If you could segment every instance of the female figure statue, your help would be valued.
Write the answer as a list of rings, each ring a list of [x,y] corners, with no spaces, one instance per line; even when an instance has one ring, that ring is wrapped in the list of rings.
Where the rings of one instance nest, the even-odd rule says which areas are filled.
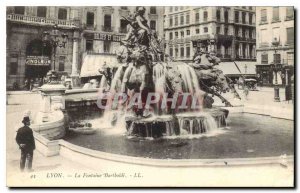
[[[144,16],[145,12],[145,7],[139,6],[136,9],[136,21],[138,25],[137,33],[138,37],[138,42],[142,45],[149,47],[149,39],[148,34],[151,34],[151,31],[147,23],[147,21]]]

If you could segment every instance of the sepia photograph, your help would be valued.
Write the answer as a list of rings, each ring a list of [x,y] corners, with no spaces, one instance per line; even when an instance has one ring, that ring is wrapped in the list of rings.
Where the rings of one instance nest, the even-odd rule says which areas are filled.
[[[230,6],[226,5],[210,6],[184,6],[160,6],[156,5],[146,6],[53,6],[6,6],[6,41],[6,130],[6,186],[11,188],[18,187],[288,187],[295,188],[295,119],[294,115],[295,97],[295,8],[291,6],[277,6],[274,0],[274,6]]]

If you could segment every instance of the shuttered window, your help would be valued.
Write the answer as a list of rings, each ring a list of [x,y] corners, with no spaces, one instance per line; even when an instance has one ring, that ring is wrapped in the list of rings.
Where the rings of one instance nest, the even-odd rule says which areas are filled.
[[[16,14],[24,15],[25,13],[25,7],[23,6],[16,6],[14,7],[15,11],[15,15]]]
[[[195,22],[199,22],[200,20],[200,15],[201,14],[197,13],[195,15]]]
[[[190,15],[188,13],[186,16],[186,24],[189,24],[190,22]]]
[[[274,64],[277,64],[281,63],[281,55],[279,54],[273,54],[274,60]]]
[[[286,12],[286,20],[289,20],[294,18],[294,8],[292,7],[287,7]]]
[[[172,40],[173,38],[173,33],[171,31],[169,34],[169,39]]]
[[[66,20],[67,18],[67,9],[65,9],[59,8],[58,15],[58,19],[62,20]]]
[[[173,19],[171,17],[169,20],[169,27],[172,27],[173,25]]]
[[[267,11],[268,10],[265,9],[261,10],[261,22],[267,22]]]
[[[273,7],[273,21],[279,21],[279,7]]]
[[[181,49],[180,53],[181,51],[180,56],[183,57],[184,57],[184,47],[181,47],[180,51]]]
[[[180,25],[183,25],[184,23],[184,18],[183,14],[180,18]]]
[[[44,17],[45,19],[47,12],[47,7],[42,6],[38,6],[40,7],[37,7],[37,16],[40,17]]]
[[[219,22],[221,17],[220,16],[220,10],[217,10],[216,15],[218,23]]]
[[[204,11],[203,16],[203,21],[207,21],[208,17],[208,15],[207,11]]]
[[[87,12],[87,21],[86,19],[87,26],[94,26],[94,13],[92,12]]]
[[[156,11],[156,7],[150,7],[150,14],[156,14],[157,12]]]
[[[189,58],[190,56],[190,47],[188,45],[186,48],[186,57]]]
[[[152,20],[150,22],[150,29],[155,30],[156,30],[156,21]]]
[[[264,64],[268,64],[268,54],[262,54],[261,57],[261,63]]]
[[[293,28],[289,28],[285,29],[287,30],[287,44],[291,45],[294,44],[294,28],[292,27]]]

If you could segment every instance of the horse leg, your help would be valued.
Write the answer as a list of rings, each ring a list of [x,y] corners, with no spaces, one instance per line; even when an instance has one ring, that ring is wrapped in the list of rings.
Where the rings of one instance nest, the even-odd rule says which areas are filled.
[[[213,94],[211,95],[215,95],[221,99],[222,103],[225,103],[225,106],[228,107],[233,107],[233,105],[226,99],[220,94],[217,92],[216,92],[212,89],[208,87],[207,87],[205,91],[208,93]]]
[[[232,91],[233,91],[235,97],[236,97],[241,100],[241,98],[234,87],[234,85],[232,83],[231,79],[226,76],[225,76],[228,83],[229,87],[231,90]]]

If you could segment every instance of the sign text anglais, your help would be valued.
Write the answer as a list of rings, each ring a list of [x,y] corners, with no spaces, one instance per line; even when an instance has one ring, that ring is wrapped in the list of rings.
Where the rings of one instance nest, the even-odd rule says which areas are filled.
[[[51,64],[51,61],[48,56],[27,56],[26,59],[26,63],[24,64],[29,65],[43,66],[47,66]]]

